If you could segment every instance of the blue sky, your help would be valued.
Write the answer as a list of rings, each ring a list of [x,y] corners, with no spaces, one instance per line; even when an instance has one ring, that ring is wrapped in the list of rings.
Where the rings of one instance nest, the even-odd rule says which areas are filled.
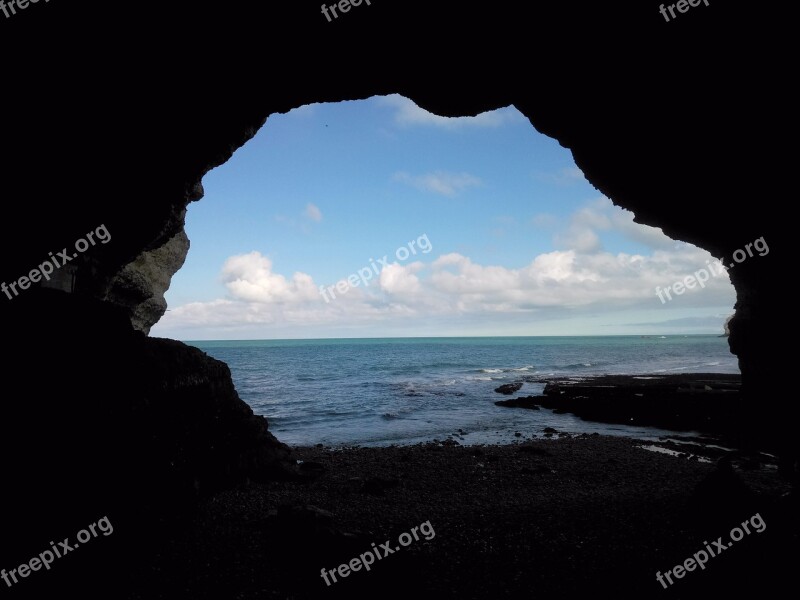
[[[343,103],[310,105],[270,117],[264,127],[226,163],[204,177],[205,198],[189,206],[186,227],[192,245],[185,266],[174,276],[167,298],[170,309],[150,334],[187,340],[462,335],[566,335],[718,333],[736,298],[726,274],[709,278],[709,283],[662,303],[654,292],[702,269],[712,257],[696,247],[668,239],[660,230],[633,223],[631,213],[615,207],[583,177],[566,148],[538,133],[516,109],[508,107],[473,117],[450,119],[430,114],[399,95]]]

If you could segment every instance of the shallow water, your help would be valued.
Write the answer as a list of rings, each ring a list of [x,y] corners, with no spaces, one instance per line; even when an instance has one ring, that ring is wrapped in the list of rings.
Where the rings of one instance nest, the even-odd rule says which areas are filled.
[[[407,444],[444,438],[461,430],[460,444],[505,443],[535,434],[541,437],[543,428],[552,427],[562,432],[634,436],[652,440],[669,433],[661,429],[586,422],[568,414],[555,415],[549,410],[510,409],[494,405],[495,400],[541,394],[544,384],[533,381],[541,377],[616,374],[638,375],[691,372],[739,373],[736,358],[728,350],[727,339],[714,335],[654,337],[624,336],[592,337],[423,338],[188,342],[229,365],[240,396],[260,415],[268,417],[271,431],[283,442],[293,445],[374,445]],[[503,396],[492,391],[502,383],[524,380],[523,388],[513,396]]]

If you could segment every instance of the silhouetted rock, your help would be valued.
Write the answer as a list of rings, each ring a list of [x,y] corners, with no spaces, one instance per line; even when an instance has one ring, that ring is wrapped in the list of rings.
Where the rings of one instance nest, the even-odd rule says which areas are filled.
[[[522,397],[512,399],[499,401],[495,401],[495,405],[501,406],[532,409],[535,410],[541,409],[538,405],[540,398],[532,396]]]
[[[504,384],[494,389],[494,391],[501,394],[509,395],[518,391],[522,387],[523,383],[519,382]]]
[[[543,396],[538,398],[538,405],[552,410],[556,414],[572,413],[584,419],[598,422],[653,426],[680,431],[694,430],[709,433],[731,433],[740,429],[741,391],[741,376],[733,374],[688,373],[676,375],[610,375],[587,377],[577,380],[569,378],[555,378],[545,385]]]
[[[727,531],[734,525],[751,516],[754,509],[755,494],[742,480],[732,466],[732,455],[725,455],[717,461],[716,468],[697,484],[690,500],[690,513],[698,526],[710,533],[717,531],[723,532]]]

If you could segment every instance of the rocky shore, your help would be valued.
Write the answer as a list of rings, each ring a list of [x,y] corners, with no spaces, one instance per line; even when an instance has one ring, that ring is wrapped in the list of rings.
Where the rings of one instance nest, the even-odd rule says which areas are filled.
[[[767,594],[787,583],[796,551],[797,525],[787,513],[789,487],[768,456],[732,454],[719,461],[721,450],[708,449],[681,456],[648,451],[634,439],[583,435],[500,446],[460,446],[455,442],[384,448],[293,448],[298,473],[292,481],[248,484],[214,497],[153,543],[139,564],[131,565],[132,598],[255,599],[369,598],[396,597],[480,599],[536,597],[569,598],[604,596],[654,598],[666,593],[676,598],[722,597],[735,592]],[[667,571],[704,547],[705,540],[716,539],[758,512],[768,527],[763,533],[747,535],[732,550],[711,561],[706,570],[689,573],[666,591],[657,581],[655,573]],[[327,585],[322,575],[387,542],[393,551],[367,570],[352,571]],[[398,550],[400,537],[425,522],[435,534],[431,539],[420,537]]]
[[[731,435],[739,425],[742,413],[741,376],[733,374],[689,373],[685,374],[619,375],[606,375],[593,377],[536,379],[536,382],[546,384],[542,396],[527,396],[494,402],[499,406],[534,409],[549,408],[560,414],[568,412],[587,420],[608,423],[659,427],[665,429]]]

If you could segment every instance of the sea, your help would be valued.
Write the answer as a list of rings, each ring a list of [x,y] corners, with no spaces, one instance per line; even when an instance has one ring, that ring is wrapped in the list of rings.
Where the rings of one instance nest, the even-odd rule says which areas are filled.
[[[595,433],[653,440],[675,434],[663,429],[587,422],[568,414],[495,406],[494,401],[512,397],[541,395],[545,384],[537,380],[550,377],[583,377],[606,374],[649,375],[699,372],[710,373],[740,373],[736,357],[730,353],[727,338],[716,335],[649,336],[391,338],[290,340],[190,341],[186,342],[229,365],[238,394],[256,413],[268,418],[270,431],[281,441],[292,446],[323,445],[333,447],[407,445],[451,438],[461,444],[503,444],[543,437],[546,426],[568,434]],[[504,396],[493,391],[499,384],[522,381],[524,387],[514,396]]]

